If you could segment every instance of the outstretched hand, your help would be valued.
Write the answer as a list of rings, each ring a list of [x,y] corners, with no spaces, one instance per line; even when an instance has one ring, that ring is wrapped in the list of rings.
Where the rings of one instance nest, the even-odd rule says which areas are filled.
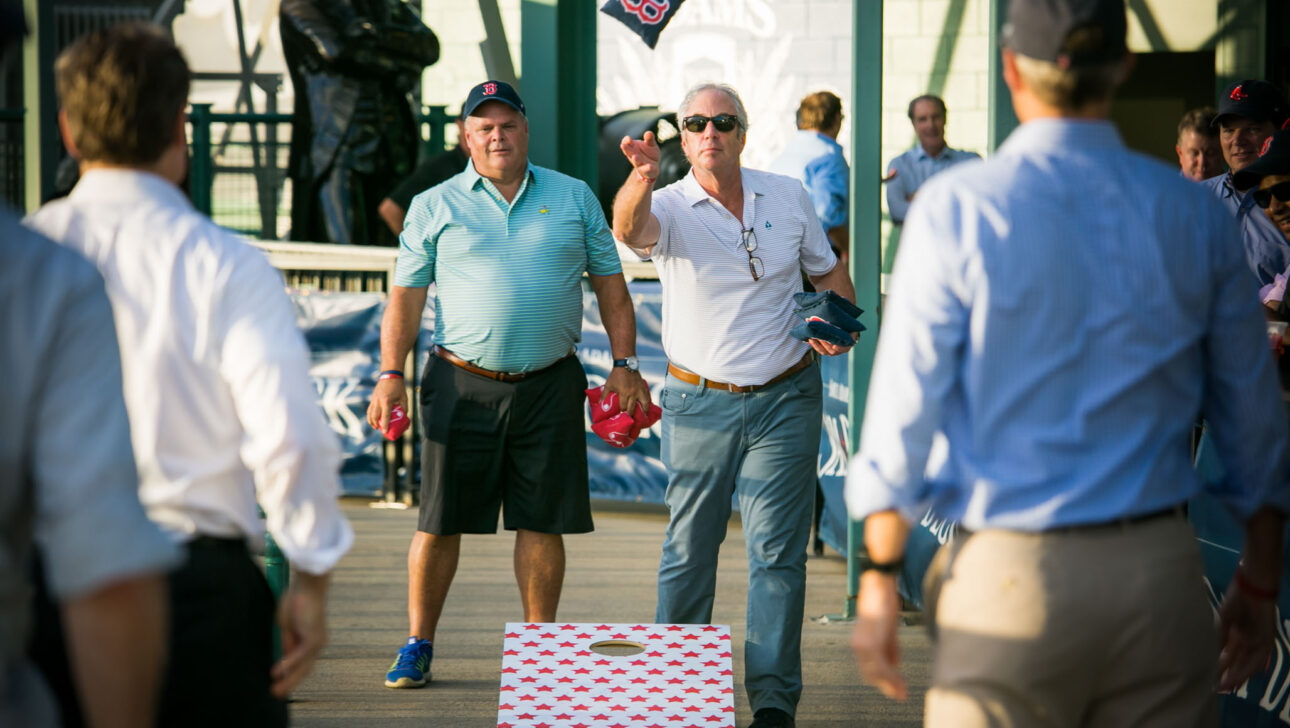
[[[635,173],[641,177],[643,181],[653,182],[660,174],[660,150],[654,132],[646,131],[641,140],[634,140],[629,136],[624,136],[620,143],[620,148],[632,166]]]

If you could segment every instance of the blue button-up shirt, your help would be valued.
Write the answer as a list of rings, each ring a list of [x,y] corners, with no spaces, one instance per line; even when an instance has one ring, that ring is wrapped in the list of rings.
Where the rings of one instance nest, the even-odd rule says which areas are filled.
[[[1251,194],[1237,191],[1232,183],[1230,172],[1205,180],[1201,183],[1214,194],[1240,223],[1243,247],[1249,267],[1255,275],[1260,285],[1272,284],[1276,275],[1285,272],[1290,263],[1290,246],[1281,232],[1267,217],[1263,210],[1257,207]]]
[[[891,160],[887,169],[887,176],[896,175],[886,183],[886,195],[890,217],[893,223],[902,224],[906,218],[910,204],[909,198],[932,176],[963,162],[980,159],[980,155],[974,152],[954,149],[946,146],[939,155],[934,157],[928,154],[921,144],[916,144],[913,148]]]
[[[401,236],[394,285],[419,288],[435,282],[433,342],[484,368],[510,373],[540,369],[566,356],[580,338],[582,322],[582,274],[607,275],[621,273],[621,263],[599,203],[585,182],[530,163],[524,181],[509,204],[489,180],[480,176],[471,164],[465,171],[413,198]]]
[[[796,178],[803,184],[807,191],[817,216],[826,232],[847,223],[850,173],[841,145],[831,138],[815,130],[798,130],[788,146],[771,165],[768,171]]]
[[[895,507],[912,517],[928,504],[969,528],[1035,530],[1112,520],[1172,507],[1204,487],[1192,468],[1187,435],[1203,409],[1230,479],[1214,492],[1245,517],[1265,502],[1290,512],[1287,428],[1254,287],[1240,251],[1238,227],[1207,191],[1146,156],[1127,151],[1110,122],[1033,120],[1016,130],[989,163],[959,167],[929,182],[911,209],[892,278],[866,406],[860,452],[852,461],[847,486],[848,507],[854,518]]]

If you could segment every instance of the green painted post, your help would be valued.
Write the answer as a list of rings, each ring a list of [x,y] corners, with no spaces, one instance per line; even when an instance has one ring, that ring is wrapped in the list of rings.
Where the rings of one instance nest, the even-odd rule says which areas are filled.
[[[446,112],[447,107],[442,105],[427,106],[427,114],[423,118],[425,122],[429,124],[429,133],[425,151],[427,157],[441,153],[446,150],[446,139],[445,126],[453,120]]]
[[[213,213],[211,196],[213,181],[213,165],[210,127],[211,121],[211,104],[193,104],[189,117],[192,128],[192,147],[189,178],[190,195],[195,209],[209,216]]]
[[[265,536],[266,543],[264,556],[265,576],[274,597],[275,604],[279,603],[290,585],[290,564],[270,533],[266,529]],[[273,654],[275,663],[282,655],[280,630],[275,621],[273,632]],[[259,513],[263,518],[263,511]]]
[[[28,211],[35,211],[52,192],[62,145],[58,131],[57,116],[58,109],[54,88],[53,68],[55,59],[55,26],[53,20],[52,3],[35,0],[23,0],[22,7],[30,32],[24,41],[22,54],[23,102],[26,112],[23,123],[23,151],[25,206]]]
[[[530,127],[530,158],[533,162],[582,179],[594,190],[598,188],[598,154],[599,122],[596,112],[596,16],[598,4],[584,0],[523,0],[521,7],[521,94],[525,100]]]
[[[880,186],[882,109],[881,102],[882,78],[883,18],[882,3],[871,0],[853,0],[852,92],[850,232],[850,274],[855,285],[858,306],[866,311],[864,322],[868,328],[849,355],[848,453],[853,456],[857,449],[865,402],[881,320],[880,276],[881,272],[881,231]],[[863,531],[860,521],[848,521],[847,591],[843,618],[854,619],[859,582],[858,551],[863,545]]]
[[[989,71],[988,77],[989,117],[989,148],[992,153],[1019,124],[1011,103],[1011,97],[1003,78],[999,44],[1008,11],[1008,0],[990,0]]]

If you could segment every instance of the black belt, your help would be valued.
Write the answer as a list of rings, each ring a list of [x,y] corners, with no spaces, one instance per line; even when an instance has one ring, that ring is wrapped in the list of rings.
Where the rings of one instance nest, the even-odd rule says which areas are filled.
[[[1167,508],[1127,517],[1091,523],[1067,525],[1054,527],[1035,532],[1037,534],[1067,534],[1088,533],[1105,530],[1126,528],[1165,518],[1185,517],[1186,509],[1184,504],[1179,504]],[[976,531],[960,527],[956,530],[966,536],[972,536]]]
[[[220,537],[205,535],[200,535],[182,544],[189,550],[214,551],[239,551],[243,553],[249,553],[249,546],[246,539],[242,537]]]

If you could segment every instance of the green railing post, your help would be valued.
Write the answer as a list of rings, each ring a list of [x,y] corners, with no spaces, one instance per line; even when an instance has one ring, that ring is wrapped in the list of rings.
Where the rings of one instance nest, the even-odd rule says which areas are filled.
[[[193,104],[189,117],[192,125],[192,143],[189,179],[190,197],[195,208],[209,217],[212,213],[213,164],[210,126],[211,122],[211,104]]]
[[[278,604],[289,587],[290,579],[290,564],[271,535],[266,530],[265,537],[266,544],[264,557],[265,575],[274,598],[274,603]],[[280,630],[275,621],[273,632],[273,654],[275,663],[282,655]]]
[[[424,147],[423,156],[427,157],[438,154],[446,150],[447,146],[445,128],[447,124],[451,123],[452,119],[447,113],[447,107],[442,105],[427,106],[427,113],[422,117],[421,122],[429,124],[429,135]]]
[[[999,41],[1007,18],[1008,0],[990,0],[990,27],[988,48],[989,58],[988,87],[989,109],[989,149],[992,154],[1019,124],[1011,102],[1011,96],[1003,77]]]
[[[850,224],[850,274],[855,285],[857,305],[866,311],[866,331],[849,355],[848,454],[853,456],[858,448],[865,403],[881,320],[880,276],[881,270],[881,219],[880,194],[883,54],[883,3],[870,0],[853,0],[851,171]],[[859,522],[848,520],[847,592],[843,610],[844,619],[855,618],[859,582],[858,551],[863,543],[863,529]]]

